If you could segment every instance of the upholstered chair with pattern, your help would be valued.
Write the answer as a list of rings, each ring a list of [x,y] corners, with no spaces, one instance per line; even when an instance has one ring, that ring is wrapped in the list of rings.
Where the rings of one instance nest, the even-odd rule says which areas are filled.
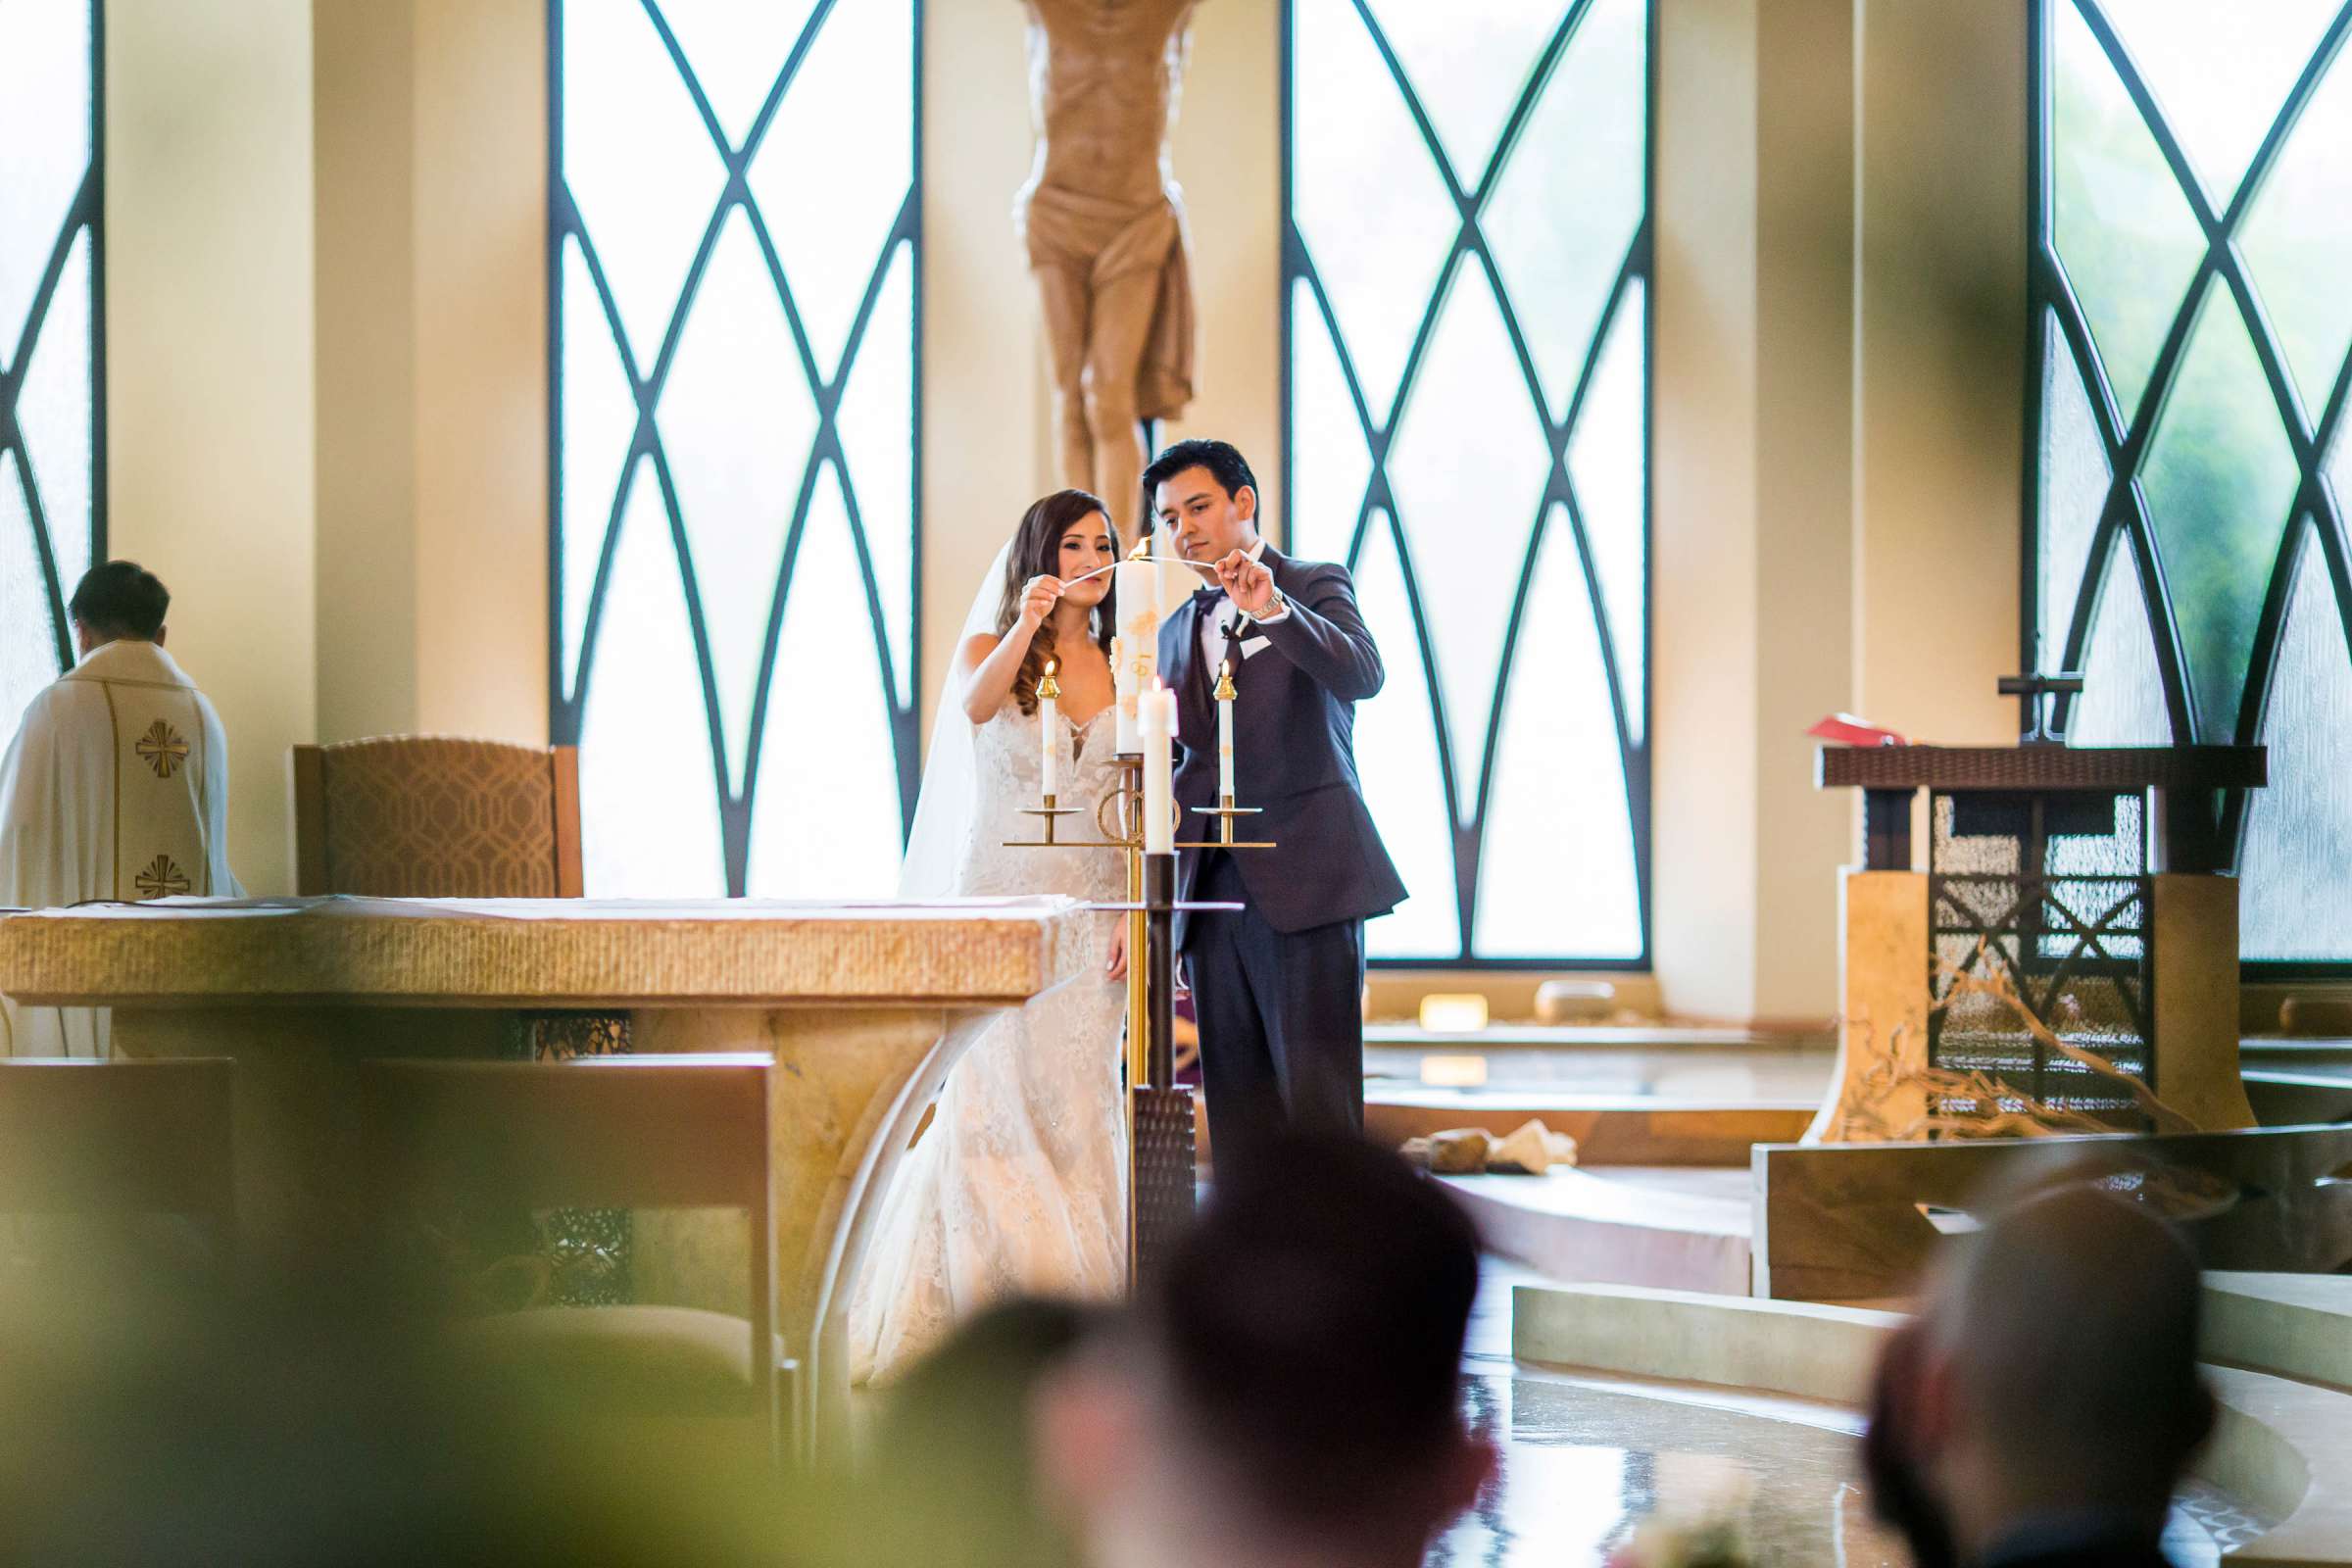
[[[390,736],[293,750],[298,892],[390,898],[540,899],[580,897],[584,891],[576,750],[430,736]],[[539,1230],[536,1241],[503,1235],[546,1266],[545,1301],[566,1304],[598,1304],[630,1299],[635,1228],[626,1209],[562,1209],[534,1218],[504,1216]],[[624,1054],[630,1050],[630,1017],[625,1014],[560,1009],[512,1014],[504,1049],[509,1057],[546,1061]]]
[[[298,892],[306,896],[336,894],[403,898],[567,898],[582,894],[582,868],[576,750],[442,737],[393,736],[293,750]]]

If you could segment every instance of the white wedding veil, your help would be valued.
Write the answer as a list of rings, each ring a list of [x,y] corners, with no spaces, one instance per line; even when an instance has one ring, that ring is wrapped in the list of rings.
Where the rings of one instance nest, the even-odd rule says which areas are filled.
[[[947,670],[940,684],[916,809],[908,836],[898,888],[901,900],[923,901],[955,897],[957,872],[978,808],[973,725],[963,708],[957,670],[962,647],[972,636],[996,633],[1004,574],[1013,542],[1009,538],[993,559],[951,649]]]

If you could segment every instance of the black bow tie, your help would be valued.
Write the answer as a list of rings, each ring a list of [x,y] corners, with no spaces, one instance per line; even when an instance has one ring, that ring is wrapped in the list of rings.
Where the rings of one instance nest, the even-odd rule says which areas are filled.
[[[1195,603],[1205,606],[1214,600],[1224,596],[1225,591],[1221,586],[1211,585],[1196,590],[1192,596]]]

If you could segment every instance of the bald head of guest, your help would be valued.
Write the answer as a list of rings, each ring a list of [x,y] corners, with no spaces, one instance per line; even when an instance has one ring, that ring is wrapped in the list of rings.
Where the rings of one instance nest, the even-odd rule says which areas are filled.
[[[172,596],[157,576],[131,561],[116,560],[92,568],[80,579],[68,605],[79,653],[85,656],[108,642],[140,641],[162,645],[166,638],[166,617]]]
[[[1045,1490],[1070,1509],[1089,1560],[1100,1568],[1250,1567],[1260,1562],[1348,1568],[1415,1568],[1435,1536],[1473,1501],[1494,1468],[1493,1448],[1464,1430],[1459,1363],[1478,1278],[1476,1232],[1437,1186],[1358,1138],[1285,1136],[1220,1167],[1215,1195],[1191,1233],[1145,1291],[1127,1332],[1105,1336],[1047,1382],[1035,1411]]]
[[[1909,1369],[1903,1446],[1961,1561],[2053,1558],[2088,1548],[2144,1554],[2152,1562],[2178,1482],[2213,1426],[2215,1405],[2197,1366],[2200,1286],[2198,1262],[2180,1233],[2155,1214],[2090,1185],[2073,1185],[2043,1194],[1997,1217],[1968,1248],[1931,1297]]]

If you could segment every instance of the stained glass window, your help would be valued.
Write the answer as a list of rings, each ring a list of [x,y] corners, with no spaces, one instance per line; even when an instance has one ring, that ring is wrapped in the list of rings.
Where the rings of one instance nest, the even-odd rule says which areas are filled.
[[[2347,0],[2274,0],[2222,13],[2201,0],[2035,0],[2033,45],[2036,89],[2031,285],[2037,363],[2031,384],[2034,569],[2024,609],[2038,668],[2082,671],[2087,686],[2058,715],[2079,743],[2256,742],[2270,747],[2271,786],[2227,804],[2242,885],[2241,949],[2247,959],[2303,964],[2352,961],[2352,599],[2341,455],[2352,325],[2352,66],[2344,55],[2352,9]]]
[[[12,732],[24,704],[74,661],[65,602],[104,546],[104,515],[99,13],[95,0],[42,0],[0,7],[0,737]]]
[[[1369,804],[1414,897],[1367,932],[1375,961],[1629,966],[1648,961],[1648,474],[1650,222],[1654,22],[1651,0],[1289,0],[1286,44],[1285,404],[1288,547],[1302,556],[1348,563],[1390,673],[1386,690],[1359,711],[1356,747]]]
[[[915,0],[551,0],[552,709],[556,740],[580,746],[587,891],[602,896],[845,897],[890,892],[916,785],[917,559],[918,35]]]

